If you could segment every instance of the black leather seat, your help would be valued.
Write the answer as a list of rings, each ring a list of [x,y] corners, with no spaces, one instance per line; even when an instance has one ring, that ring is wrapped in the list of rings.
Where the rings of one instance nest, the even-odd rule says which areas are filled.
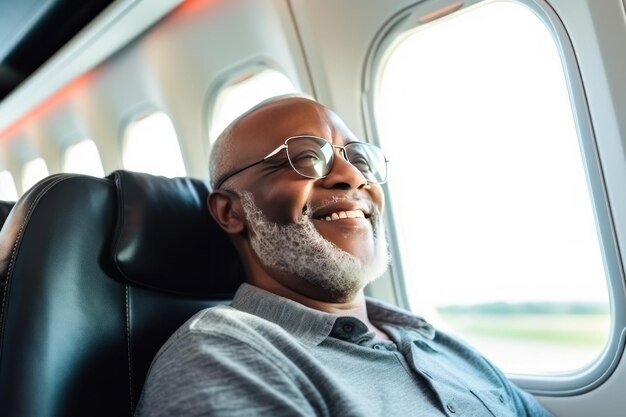
[[[211,219],[205,207],[207,188],[203,182],[187,178],[170,179],[118,170],[106,179],[69,174],[54,175],[42,181],[20,198],[0,234],[0,417],[132,416],[152,357],[173,331],[198,310],[230,299],[245,275],[229,239]]]
[[[14,202],[4,201],[0,201],[0,229],[1,229],[9,213],[13,207],[15,203]]]

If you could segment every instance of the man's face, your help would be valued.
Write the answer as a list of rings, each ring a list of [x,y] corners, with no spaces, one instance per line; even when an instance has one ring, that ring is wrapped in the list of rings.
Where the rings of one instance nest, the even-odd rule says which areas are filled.
[[[380,186],[367,183],[363,175],[336,150],[333,168],[326,178],[316,179],[305,178],[294,171],[287,160],[287,151],[283,150],[267,161],[241,173],[233,183],[233,187],[250,192],[257,207],[269,221],[281,225],[293,225],[303,221],[309,222],[321,237],[357,260],[363,265],[369,265],[381,254],[375,238],[375,229],[372,223],[374,211],[383,212],[383,195]],[[288,99],[270,105],[250,115],[237,126],[236,136],[239,158],[235,165],[241,167],[259,160],[280,145],[289,137],[301,135],[311,135],[321,137],[336,145],[343,145],[357,139],[336,115],[315,102],[299,99]],[[285,281],[285,285],[292,287],[295,283],[288,277],[279,278],[285,271],[267,271],[273,276]]]
[[[315,294],[324,300],[338,302],[351,300],[367,284],[380,276],[386,270],[388,262],[387,247],[381,215],[376,206],[372,206],[372,212],[370,220],[374,230],[376,253],[375,257],[364,263],[351,254],[341,249],[321,236],[311,221],[308,213],[304,215],[295,223],[282,225],[269,221],[256,205],[251,193],[240,190],[239,195],[250,233],[249,237],[252,248],[264,267],[272,272],[272,277],[293,290],[300,290],[300,294],[307,294],[302,289],[308,287],[316,290],[308,296]]]

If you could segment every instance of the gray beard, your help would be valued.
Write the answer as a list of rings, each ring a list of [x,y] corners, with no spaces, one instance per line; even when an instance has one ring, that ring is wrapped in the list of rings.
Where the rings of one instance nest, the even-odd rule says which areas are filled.
[[[324,238],[317,230],[310,219],[309,210],[294,223],[285,225],[271,222],[255,204],[253,195],[245,190],[238,192],[250,231],[251,246],[259,259],[265,266],[296,277],[328,292],[341,299],[350,299],[367,284],[379,277],[386,271],[389,261],[389,254],[380,211],[374,206],[370,217],[375,243],[375,256],[369,262],[363,262]]]

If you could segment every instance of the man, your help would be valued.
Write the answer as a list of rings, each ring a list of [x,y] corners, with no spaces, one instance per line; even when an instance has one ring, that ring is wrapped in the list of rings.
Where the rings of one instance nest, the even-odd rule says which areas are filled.
[[[177,331],[155,357],[137,409],[137,416],[452,416],[538,416],[549,415],[532,397],[516,388],[485,359],[460,342],[440,332],[418,317],[364,297],[363,287],[385,271],[388,257],[382,221],[383,195],[380,184],[386,180],[387,161],[376,146],[360,143],[338,116],[315,101],[294,96],[268,99],[233,122],[218,139],[211,155],[212,192],[207,203],[212,216],[231,237],[242,258],[248,279],[238,291],[231,305],[201,311]]]

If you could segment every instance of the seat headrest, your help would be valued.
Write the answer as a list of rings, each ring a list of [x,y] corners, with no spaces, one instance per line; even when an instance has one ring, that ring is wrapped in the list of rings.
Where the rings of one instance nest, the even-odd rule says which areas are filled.
[[[121,276],[130,283],[159,291],[195,297],[217,298],[232,295],[245,278],[244,271],[238,255],[228,236],[215,222],[209,213],[206,204],[209,189],[203,181],[190,178],[169,178],[127,171],[115,171],[107,177],[114,181],[118,197],[117,218],[111,249],[114,263]]]

